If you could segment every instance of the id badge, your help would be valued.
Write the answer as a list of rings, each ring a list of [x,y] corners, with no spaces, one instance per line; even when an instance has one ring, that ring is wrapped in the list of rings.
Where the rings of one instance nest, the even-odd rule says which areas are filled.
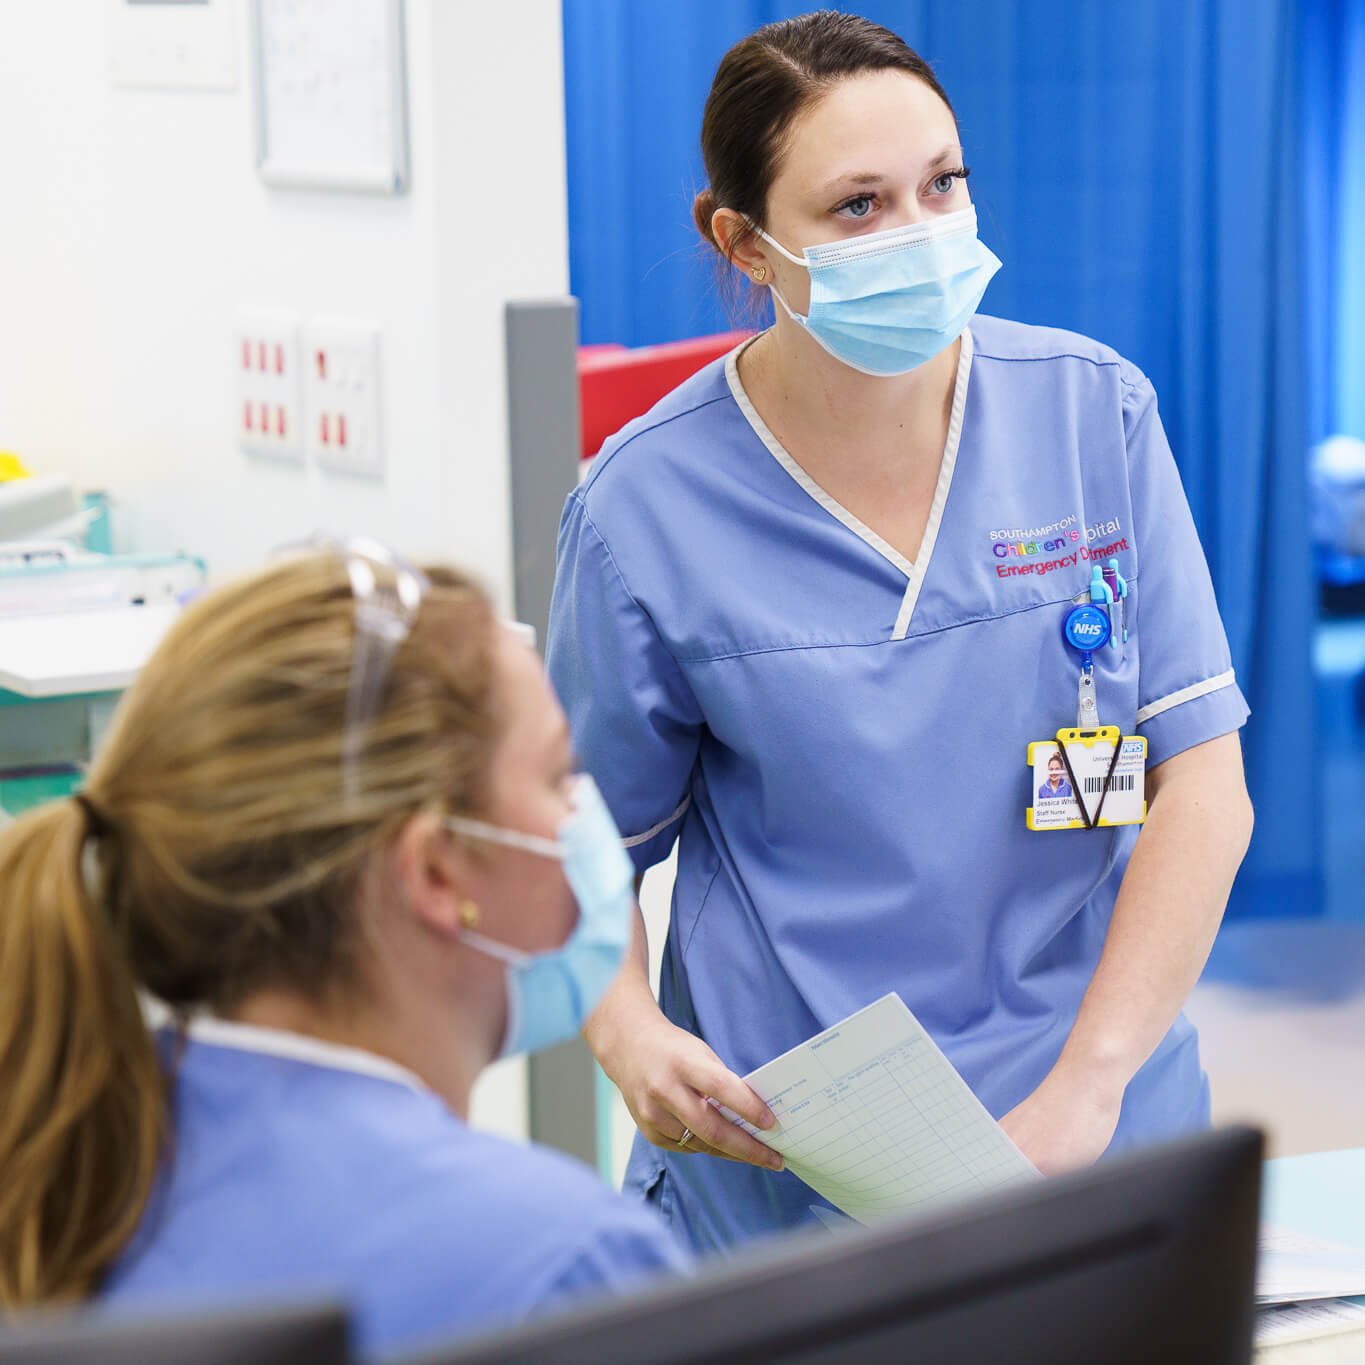
[[[1029,829],[1037,831],[1084,829],[1143,823],[1146,814],[1145,785],[1147,742],[1144,737],[1124,736],[1117,726],[1104,726],[1092,729],[1065,728],[1058,731],[1055,738],[1029,743],[1026,758],[1031,771],[1033,799],[1025,815]]]

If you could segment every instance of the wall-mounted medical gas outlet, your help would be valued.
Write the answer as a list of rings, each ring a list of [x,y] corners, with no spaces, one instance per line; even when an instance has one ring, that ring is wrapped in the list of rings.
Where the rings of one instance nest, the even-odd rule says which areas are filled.
[[[298,320],[286,314],[263,312],[240,315],[233,340],[233,362],[238,381],[235,409],[235,424],[239,446],[249,451],[302,461],[304,455],[302,394]]]
[[[305,326],[302,335],[305,401],[307,416],[306,446],[311,457],[323,468],[382,478],[384,468],[380,414],[379,335],[375,328],[356,323],[322,322]]]

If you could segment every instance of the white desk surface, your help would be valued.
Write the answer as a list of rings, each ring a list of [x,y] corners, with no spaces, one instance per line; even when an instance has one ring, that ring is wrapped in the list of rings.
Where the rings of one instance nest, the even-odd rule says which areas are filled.
[[[0,618],[0,687],[33,698],[122,690],[129,685],[181,611],[177,603],[163,603]]]

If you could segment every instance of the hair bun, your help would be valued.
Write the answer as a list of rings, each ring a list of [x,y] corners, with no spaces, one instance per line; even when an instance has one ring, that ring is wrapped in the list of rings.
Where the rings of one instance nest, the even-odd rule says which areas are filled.
[[[705,240],[718,249],[719,245],[712,230],[711,221],[717,206],[712,188],[708,187],[698,193],[694,199],[693,210],[694,220],[699,232]]]

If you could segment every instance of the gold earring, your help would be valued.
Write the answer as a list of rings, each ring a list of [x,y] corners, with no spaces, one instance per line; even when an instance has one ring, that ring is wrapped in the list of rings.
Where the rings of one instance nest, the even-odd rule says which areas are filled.
[[[458,908],[458,914],[461,924],[466,928],[475,928],[479,922],[480,916],[480,910],[477,904],[471,900],[466,900],[461,902]]]
[[[766,265],[760,265],[753,268],[751,272],[754,280],[762,284],[767,279],[768,269]]]

